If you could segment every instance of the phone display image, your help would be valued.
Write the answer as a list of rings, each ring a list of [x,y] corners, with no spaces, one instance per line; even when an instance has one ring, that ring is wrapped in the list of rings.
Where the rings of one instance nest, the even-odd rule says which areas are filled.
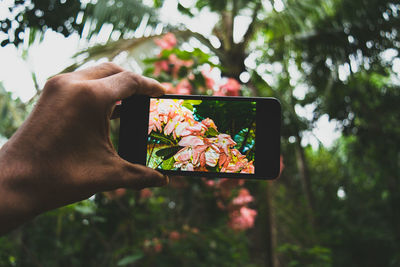
[[[180,99],[150,98],[146,165],[154,169],[165,170],[212,172],[239,173],[255,174],[255,168],[256,102],[250,101],[241,101],[206,99],[208,100],[194,99]]]

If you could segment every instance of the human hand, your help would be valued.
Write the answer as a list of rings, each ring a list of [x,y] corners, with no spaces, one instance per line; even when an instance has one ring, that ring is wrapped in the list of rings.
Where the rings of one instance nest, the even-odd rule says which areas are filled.
[[[117,101],[135,94],[158,96],[164,94],[164,88],[156,81],[125,70],[112,63],[106,63],[87,69],[55,76],[46,83],[38,103],[26,121],[2,148],[0,154],[0,234],[5,232],[32,217],[45,211],[85,199],[98,192],[107,191],[123,187],[137,189],[153,186],[161,186],[168,183],[168,178],[160,173],[145,166],[129,163],[118,156],[110,140],[109,131],[110,120]]]

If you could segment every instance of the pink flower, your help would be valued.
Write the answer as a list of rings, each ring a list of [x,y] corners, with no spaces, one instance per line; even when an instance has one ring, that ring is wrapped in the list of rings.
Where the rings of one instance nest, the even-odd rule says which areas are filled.
[[[228,155],[224,153],[221,153],[221,155],[219,161],[219,167],[222,167],[221,171],[224,170],[226,170],[227,166],[228,166],[231,159],[230,155],[228,153]]]
[[[177,94],[186,95],[190,95],[192,87],[190,83],[187,79],[182,79],[178,84],[176,88],[176,92]]]
[[[143,188],[140,192],[140,198],[142,199],[146,199],[150,198],[153,194],[153,193],[150,189],[146,188],[144,190]]]
[[[169,64],[167,60],[161,60],[154,63],[154,70],[153,72],[154,76],[158,76],[160,75],[162,71],[166,71],[165,72],[169,70]]]
[[[174,87],[172,83],[162,82],[164,83],[161,83],[164,88],[166,89],[166,93],[169,94],[174,94],[176,93],[176,89]]]
[[[241,179],[235,179],[221,178],[216,185],[217,188],[220,189],[220,192],[219,192],[222,197],[226,199],[230,198],[232,189],[233,189],[238,186],[242,186],[245,182],[245,180]]]
[[[206,87],[210,89],[213,89],[215,84],[215,82],[213,78],[209,75],[209,71],[203,70],[201,72],[205,80]]]
[[[173,66],[172,71],[172,75],[175,79],[178,78],[178,73],[181,67],[187,67],[187,68],[191,67],[194,63],[194,61],[192,60],[182,60],[178,58],[175,54],[171,54],[168,59],[170,64],[174,65]]]
[[[107,198],[111,200],[116,199],[121,197],[126,194],[126,189],[122,188],[120,188],[112,191],[104,192],[104,194]]]
[[[255,171],[254,164],[253,166],[253,161],[250,161],[241,171],[241,173],[254,173]]]
[[[203,135],[205,132],[207,128],[203,124],[193,120],[194,121],[189,121],[194,123],[193,124],[192,127],[189,122],[188,122],[183,125],[178,126],[176,130],[176,135],[178,136],[199,135]]]
[[[153,238],[152,242],[154,246],[154,252],[158,253],[161,252],[163,247],[162,244],[158,238]]]
[[[163,49],[170,49],[174,47],[177,43],[177,41],[175,35],[172,33],[167,33],[160,39],[155,40],[155,43],[160,47]]]
[[[237,230],[245,230],[249,228],[252,228],[254,225],[255,218],[257,214],[257,211],[253,209],[248,208],[244,206],[239,209],[241,210],[234,210],[230,215],[230,219],[229,225],[232,229]]]
[[[235,79],[231,78],[229,78],[227,82],[223,85],[220,86],[219,90],[223,95],[232,96],[239,96],[239,92],[241,87],[240,83]]]
[[[217,136],[218,142],[218,146],[221,147],[226,154],[229,155],[229,151],[228,148],[231,147],[235,146],[237,143],[234,141],[233,140],[230,135],[226,134],[220,134]]]
[[[204,124],[207,128],[215,128],[213,129],[217,130],[217,127],[212,119],[208,118],[207,118],[201,121],[203,122],[200,123]]]
[[[177,125],[176,130],[175,128],[175,133],[178,137],[182,135],[183,133],[187,133],[185,131],[186,128],[190,126],[191,125],[187,122],[185,121]]]
[[[206,186],[210,187],[214,187],[216,183],[215,182],[215,181],[210,179],[204,178],[202,178]]]
[[[216,166],[219,159],[220,155],[218,152],[218,148],[214,149],[213,149],[211,145],[205,152],[205,161],[206,165],[207,165],[211,167],[215,167]]]
[[[245,205],[253,201],[254,200],[253,196],[250,195],[249,191],[245,188],[241,188],[237,197],[232,200],[232,204],[236,205],[241,206]]]
[[[199,166],[204,167],[206,163],[206,160],[204,152],[208,148],[208,144],[204,144],[206,145],[202,145],[196,146],[193,150],[193,157],[192,161],[194,165],[194,166],[199,167]],[[197,170],[200,171],[204,171],[203,169],[201,170]]]
[[[175,231],[171,231],[169,234],[169,239],[172,241],[176,241],[180,239],[181,238],[181,234],[179,232]]]
[[[158,116],[154,113],[150,113],[149,118],[149,126],[148,133],[149,135],[152,131],[156,131],[157,130],[161,132],[162,130],[161,122]]]
[[[242,160],[238,161],[236,163],[230,162],[225,171],[226,172],[230,172],[232,173],[241,171],[241,169],[242,169],[246,166],[247,162],[247,160],[242,161]]]
[[[186,147],[189,146],[193,147],[198,146],[204,145],[203,139],[201,137],[189,135],[184,137],[179,141],[178,145]]]
[[[216,90],[218,91],[214,91],[213,95],[216,96],[226,96],[226,93],[221,90]]]
[[[187,146],[178,151],[174,156],[175,161],[178,163],[184,163],[189,161],[192,155],[192,148]]]
[[[165,135],[169,135],[173,132],[180,121],[182,119],[178,116],[176,116],[172,119],[169,119],[168,123],[165,125],[164,129],[164,133]]]

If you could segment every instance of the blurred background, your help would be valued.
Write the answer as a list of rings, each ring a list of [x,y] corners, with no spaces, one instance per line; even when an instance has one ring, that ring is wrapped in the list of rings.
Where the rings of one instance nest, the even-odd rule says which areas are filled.
[[[276,181],[254,181],[173,177],[169,186],[135,192],[123,189],[96,195],[87,200],[46,213],[0,239],[0,266],[344,266],[400,266],[400,102],[399,93],[400,54],[400,3],[396,0],[167,0],[25,0],[2,0],[0,6],[0,147],[14,133],[32,109],[47,79],[51,76],[111,60],[125,68],[159,79],[167,87],[169,93],[244,96],[265,96],[278,98],[282,105],[281,176]],[[118,147],[118,120],[111,125],[113,144]]]

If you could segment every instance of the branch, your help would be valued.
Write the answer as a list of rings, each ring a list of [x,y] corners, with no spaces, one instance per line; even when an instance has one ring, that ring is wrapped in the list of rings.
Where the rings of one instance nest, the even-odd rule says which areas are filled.
[[[181,31],[173,32],[177,35],[188,38],[189,37],[193,37],[197,39],[199,41],[206,46],[214,53],[220,58],[224,57],[223,51],[220,50],[222,49],[216,48],[210,43],[210,42],[208,38],[199,33],[191,31],[191,30],[188,29],[186,30]]]
[[[253,10],[252,19],[252,21],[249,26],[243,38],[242,44],[243,42],[244,46],[246,46],[253,34],[255,30],[255,27],[257,23],[257,16],[260,9],[261,11],[261,1],[258,1],[255,6]]]
[[[75,70],[90,60],[94,60],[106,57],[111,61],[119,54],[124,51],[130,51],[134,49],[140,45],[148,41],[152,40],[156,38],[161,38],[165,33],[157,35],[153,35],[145,37],[130,39],[122,39],[104,44],[105,45],[97,45],[89,48],[85,50],[79,52],[72,57],[76,58],[79,56],[87,53],[89,55],[81,61],[73,64],[64,69],[61,73],[71,72]],[[183,30],[176,29],[169,31],[177,36],[187,39],[194,37],[207,47],[220,58],[224,56],[223,52],[219,49],[215,48],[206,37],[201,34],[187,29]]]
[[[232,25],[228,25],[231,26],[226,30],[229,30],[229,35],[230,47],[232,48],[234,45],[234,41],[233,37],[234,33],[234,19],[236,16],[238,11],[237,2],[236,0],[231,1],[233,2],[232,10],[231,14],[230,23]]]

